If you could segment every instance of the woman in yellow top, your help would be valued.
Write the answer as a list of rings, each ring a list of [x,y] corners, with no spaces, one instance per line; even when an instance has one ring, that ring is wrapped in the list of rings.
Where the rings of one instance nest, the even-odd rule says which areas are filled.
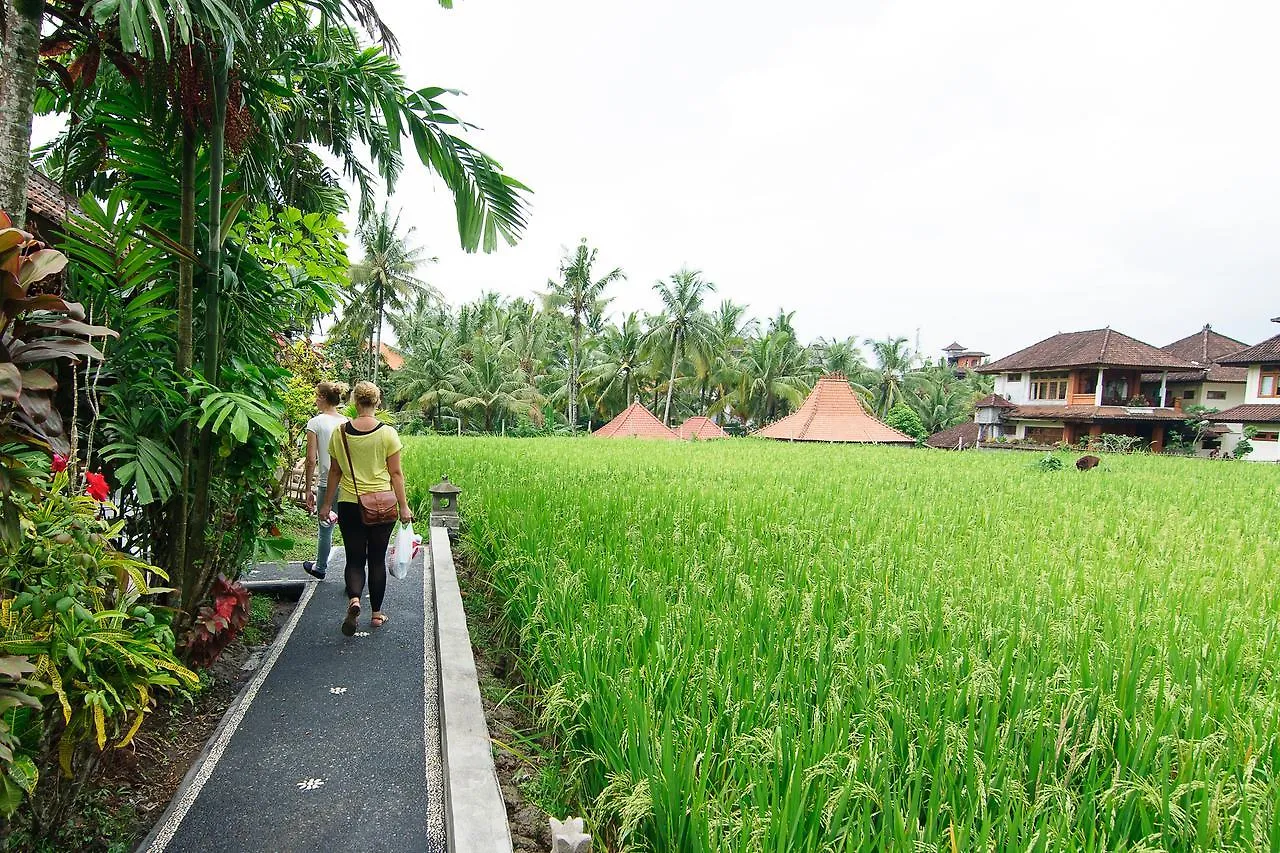
[[[354,635],[361,607],[361,598],[366,582],[366,562],[368,569],[368,585],[373,627],[379,627],[387,621],[382,605],[386,587],[386,556],[394,522],[370,526],[364,523],[357,500],[357,486],[360,494],[394,491],[401,522],[408,523],[414,519],[406,498],[400,452],[403,445],[394,428],[377,420],[375,414],[381,401],[381,390],[373,382],[363,381],[355,385],[354,396],[358,417],[333,432],[328,451],[334,463],[330,467],[324,502],[318,513],[321,520],[329,518],[334,495],[338,495],[337,520],[343,536],[347,560],[345,572],[346,590],[349,600],[346,617],[342,625],[342,634]]]

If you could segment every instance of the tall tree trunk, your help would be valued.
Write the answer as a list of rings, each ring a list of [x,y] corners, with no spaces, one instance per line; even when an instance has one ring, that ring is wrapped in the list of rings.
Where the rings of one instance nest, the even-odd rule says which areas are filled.
[[[381,359],[381,350],[384,303],[381,297],[378,302],[378,307],[375,334],[376,338],[374,345],[371,368],[372,381],[376,384],[378,380],[378,371]]]
[[[205,334],[203,369],[205,381],[220,388],[221,331],[220,320],[220,294],[222,274],[222,242],[221,238],[222,198],[225,161],[225,133],[228,87],[231,57],[220,50],[220,46],[211,45],[212,82],[212,115],[209,144],[208,242],[205,263]],[[192,613],[212,581],[215,568],[207,558],[207,530],[210,520],[210,491],[213,477],[214,453],[212,430],[207,427],[201,432],[198,454],[199,464],[190,523],[187,563],[181,583],[183,611]]]
[[[0,209],[6,212],[17,226],[22,227],[26,219],[26,196],[30,163],[30,148],[34,97],[38,70],[40,33],[45,4],[44,0],[3,0],[3,29],[0,33]]]
[[[666,399],[663,421],[665,425],[670,426],[670,411],[679,357],[678,338],[673,344],[672,364]]]
[[[576,433],[577,403],[577,361],[581,335],[581,325],[576,315],[573,324],[573,331],[570,362],[568,417],[571,433]]]
[[[184,122],[181,157],[180,180],[181,204],[179,241],[190,257],[179,258],[179,278],[177,348],[175,364],[177,374],[185,380],[190,380],[194,354],[193,331],[194,299],[194,258],[196,251],[196,205],[195,188],[197,149],[196,128]],[[180,428],[179,443],[182,454],[182,466],[178,496],[179,511],[175,523],[175,533],[173,547],[173,566],[186,567],[189,526],[191,473],[193,462],[190,421],[184,421]]]

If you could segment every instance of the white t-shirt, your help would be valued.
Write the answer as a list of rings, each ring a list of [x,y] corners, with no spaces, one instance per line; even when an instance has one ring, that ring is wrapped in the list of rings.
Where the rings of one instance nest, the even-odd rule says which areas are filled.
[[[316,435],[317,443],[317,467],[316,471],[318,485],[323,485],[328,474],[331,460],[329,449],[331,437],[336,429],[347,421],[346,417],[341,415],[319,414],[306,423],[306,431]]]

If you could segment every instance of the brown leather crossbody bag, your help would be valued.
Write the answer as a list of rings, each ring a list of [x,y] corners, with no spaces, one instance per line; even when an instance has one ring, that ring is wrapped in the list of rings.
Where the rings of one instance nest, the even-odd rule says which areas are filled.
[[[383,491],[361,494],[354,469],[354,463],[347,437],[347,424],[341,427],[345,454],[355,490],[355,495],[361,514],[362,520],[366,526],[376,526],[395,522],[399,518],[398,501],[394,491]]]

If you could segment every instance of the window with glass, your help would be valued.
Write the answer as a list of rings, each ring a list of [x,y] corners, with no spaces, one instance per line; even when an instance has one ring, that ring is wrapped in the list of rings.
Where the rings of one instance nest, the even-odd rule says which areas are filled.
[[[1208,390],[1206,393],[1206,398],[1210,400],[1225,400],[1227,395],[1225,391],[1219,390]]]
[[[1261,371],[1258,393],[1260,397],[1275,397],[1280,396],[1280,365],[1263,365]]]
[[[1065,400],[1067,395],[1068,378],[1069,374],[1065,372],[1055,373],[1033,374],[1032,378],[1031,395],[1031,400]]]

